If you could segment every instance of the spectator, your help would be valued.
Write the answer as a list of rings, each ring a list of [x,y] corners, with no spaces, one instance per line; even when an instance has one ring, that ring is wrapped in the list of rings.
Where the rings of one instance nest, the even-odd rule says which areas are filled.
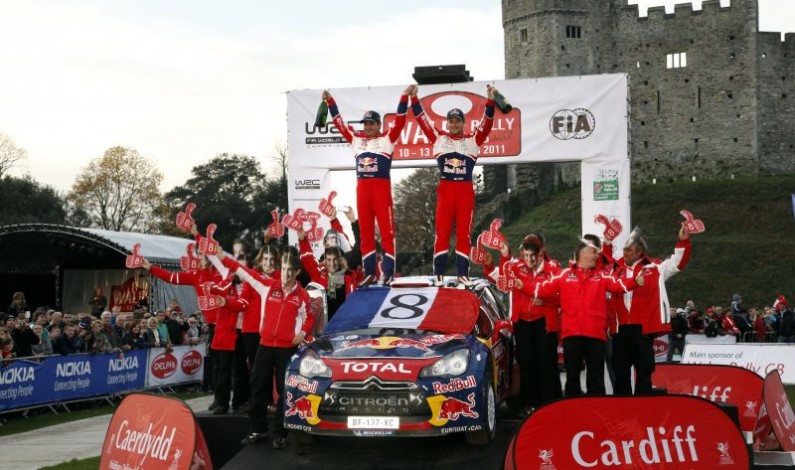
[[[165,317],[163,321],[167,330],[170,342],[174,345],[180,345],[184,343],[183,338],[189,326],[185,321],[181,310],[172,310],[170,306],[165,313]]]
[[[683,353],[685,342],[685,336],[687,335],[689,328],[689,324],[686,315],[686,310],[678,307],[674,312],[671,318],[671,332],[669,335],[669,342],[667,356],[667,361],[671,363],[675,351],[678,350],[680,355]]]
[[[91,300],[89,304],[91,308],[90,314],[97,318],[100,318],[100,315],[104,312],[107,307],[108,302],[106,297],[103,294],[102,287],[97,287]]]
[[[139,323],[134,321],[129,320],[125,322],[124,329],[124,333],[122,339],[122,349],[125,351],[140,349],[145,349],[145,339],[141,332],[141,327]]]
[[[112,324],[112,313],[108,311],[104,311],[101,315],[101,328],[99,332],[95,332],[95,336],[101,333],[108,341],[113,349],[120,350],[121,346],[121,336]],[[123,315],[121,320],[123,321]]]
[[[753,326],[753,342],[765,342],[768,329],[764,318],[764,314],[760,313],[757,308],[750,308],[749,311],[749,319]]]
[[[94,320],[91,325],[94,341],[89,351],[95,354],[106,354],[110,353],[121,352],[120,347],[113,345],[108,334],[104,329],[103,322],[100,320]]]
[[[198,319],[193,316],[187,320],[188,328],[186,331],[186,345],[196,345],[201,343],[201,331],[198,325]]]
[[[39,338],[31,329],[29,323],[23,318],[21,317],[16,319],[15,328],[11,332],[11,336],[14,342],[14,352],[16,353],[16,357],[29,357],[33,355],[32,349],[32,345],[38,344]]]
[[[31,345],[32,355],[37,356],[49,356],[53,354],[53,350],[52,345],[48,337],[45,337],[45,333],[44,327],[40,324],[35,324],[32,329],[33,333],[38,337],[38,343]]]
[[[0,355],[3,360],[3,366],[10,365],[13,361],[9,360],[17,357],[13,351],[14,345],[12,338],[5,338],[0,341]]]
[[[174,312],[178,313],[183,314],[183,312],[179,304],[175,298],[171,298],[170,301],[169,306],[167,310],[170,310],[173,314]]]
[[[152,317],[147,320],[147,326],[143,333],[145,347],[149,348],[165,346],[164,344],[161,344],[160,337],[158,330],[158,323],[156,318]]]
[[[729,335],[737,337],[740,335],[740,331],[730,312],[732,311],[724,312],[723,307],[717,306],[713,308],[715,316],[718,322],[719,332],[720,335]]]
[[[79,352],[79,339],[75,332],[76,328],[73,324],[65,324],[62,334],[56,335],[53,344],[53,352],[64,356]]]
[[[742,297],[738,294],[734,294],[730,310],[731,316],[739,329],[740,333],[740,339],[742,340],[751,336],[750,334],[746,335],[746,333],[751,333],[753,329],[753,326],[747,311],[742,306]]]
[[[58,328],[63,330],[64,317],[63,313],[58,311],[54,311],[49,318],[49,322],[46,326],[46,330],[51,333],[52,328]]]
[[[24,293],[20,292],[15,292],[12,297],[12,302],[6,311],[6,315],[17,317],[24,316],[25,312],[29,312],[31,310],[27,304],[26,299]]]
[[[54,345],[57,339],[61,336],[62,332],[62,331],[61,327],[53,327],[49,332],[49,337],[50,343]]]
[[[169,335],[168,328],[165,323],[165,319],[166,315],[164,310],[158,310],[155,317],[157,322],[157,330],[161,346],[166,347],[170,347],[172,346]]]
[[[778,336],[777,343],[795,343],[795,313],[788,308],[787,299],[783,296],[779,296],[774,305],[778,319],[778,328],[777,330]]]
[[[696,311],[695,305],[693,300],[687,300],[685,310],[688,317]]]
[[[720,329],[719,324],[715,317],[713,308],[709,306],[706,310],[704,321],[705,327],[703,331],[704,335],[710,338],[717,337]]]

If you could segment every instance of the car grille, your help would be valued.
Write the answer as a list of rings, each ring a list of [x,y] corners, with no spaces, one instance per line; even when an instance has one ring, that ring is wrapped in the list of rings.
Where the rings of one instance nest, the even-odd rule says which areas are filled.
[[[403,422],[420,422],[428,419],[430,415],[430,410],[423,394],[415,383],[407,382],[384,382],[374,376],[364,381],[342,381],[333,383],[324,394],[318,412],[320,418],[327,421],[344,422],[348,416],[401,416]]]

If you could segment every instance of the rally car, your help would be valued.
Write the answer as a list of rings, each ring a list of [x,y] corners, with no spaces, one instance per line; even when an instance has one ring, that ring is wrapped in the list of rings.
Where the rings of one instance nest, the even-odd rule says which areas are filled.
[[[389,287],[371,286],[353,292],[325,327],[323,334],[310,344],[301,347],[290,363],[285,380],[285,428],[312,435],[397,436],[440,435],[463,432],[470,444],[485,445],[492,441],[496,431],[496,410],[500,403],[518,391],[518,369],[515,362],[512,326],[495,292],[486,281],[476,281],[474,288],[433,287],[427,279],[401,279]]]

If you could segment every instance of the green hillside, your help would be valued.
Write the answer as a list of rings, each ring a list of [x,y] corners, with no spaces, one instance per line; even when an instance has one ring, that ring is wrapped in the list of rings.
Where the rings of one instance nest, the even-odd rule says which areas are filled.
[[[790,195],[795,192],[795,176],[778,176],[726,181],[682,182],[634,185],[632,189],[632,224],[641,226],[653,256],[666,257],[672,253],[681,219],[679,211],[687,208],[708,227],[705,233],[693,236],[693,254],[689,268],[668,281],[668,290],[672,305],[683,305],[687,299],[693,299],[700,310],[710,305],[729,305],[733,293],[743,294],[745,307],[770,305],[779,293],[795,300],[795,224]],[[558,193],[541,205],[520,212],[517,207],[510,207],[506,212],[520,214],[507,222],[502,231],[508,236],[512,248],[517,246],[526,233],[536,230],[546,235],[551,255],[562,262],[570,259],[580,233],[580,187]]]

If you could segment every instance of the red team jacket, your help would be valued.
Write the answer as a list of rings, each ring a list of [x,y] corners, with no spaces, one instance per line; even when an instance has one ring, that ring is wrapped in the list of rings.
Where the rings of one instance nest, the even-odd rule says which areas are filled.
[[[149,272],[154,276],[170,284],[183,285],[192,285],[196,291],[198,296],[204,295],[202,285],[207,282],[212,282],[219,285],[223,279],[221,275],[212,267],[199,270],[182,272],[170,272],[152,264]],[[203,310],[204,319],[207,324],[216,324],[218,317],[219,309]]]
[[[541,298],[542,305],[535,305],[535,298],[519,290],[513,289],[510,294],[510,313],[512,323],[519,320],[531,322],[545,317],[547,332],[556,332],[560,331],[558,312],[560,305],[559,297],[555,295],[549,297]],[[559,264],[556,260],[544,261],[537,273],[523,262],[516,262],[511,264],[511,268],[505,267],[513,259],[508,257],[501,257],[500,264],[500,271],[505,273],[507,269],[512,269],[515,276],[521,280],[523,285],[530,284],[534,282],[543,282],[549,280],[561,271]]]
[[[301,263],[303,268],[309,276],[312,282],[320,284],[327,289],[328,287],[328,272],[325,267],[319,264],[315,258],[308,240],[306,238],[303,240],[299,240],[300,256]],[[345,287],[346,297],[356,289],[357,285],[357,272],[346,269],[345,276]]]
[[[610,301],[610,331],[615,332],[621,325],[636,324],[642,325],[642,334],[649,334],[670,332],[670,306],[665,285],[665,281],[686,267],[690,257],[691,246],[690,239],[677,241],[673,256],[663,261],[644,256],[632,266],[626,266],[623,258],[615,260],[612,274],[616,277],[622,279],[634,278],[644,268],[645,285],[623,295],[613,295]]]
[[[236,287],[230,281],[224,281],[219,285],[214,285],[211,292],[216,295],[224,297],[225,301],[225,305],[218,309],[218,318],[213,338],[210,349],[222,351],[235,351],[237,336],[237,322],[239,313],[248,306],[248,302],[243,299],[238,295]]]
[[[521,290],[527,295],[534,298],[547,298],[559,294],[562,313],[561,318],[561,340],[571,336],[584,336],[606,341],[606,333],[608,316],[606,296],[607,292],[623,294],[638,287],[634,279],[617,279],[595,269],[582,269],[573,264],[550,279],[543,282],[534,282],[523,285]]]

